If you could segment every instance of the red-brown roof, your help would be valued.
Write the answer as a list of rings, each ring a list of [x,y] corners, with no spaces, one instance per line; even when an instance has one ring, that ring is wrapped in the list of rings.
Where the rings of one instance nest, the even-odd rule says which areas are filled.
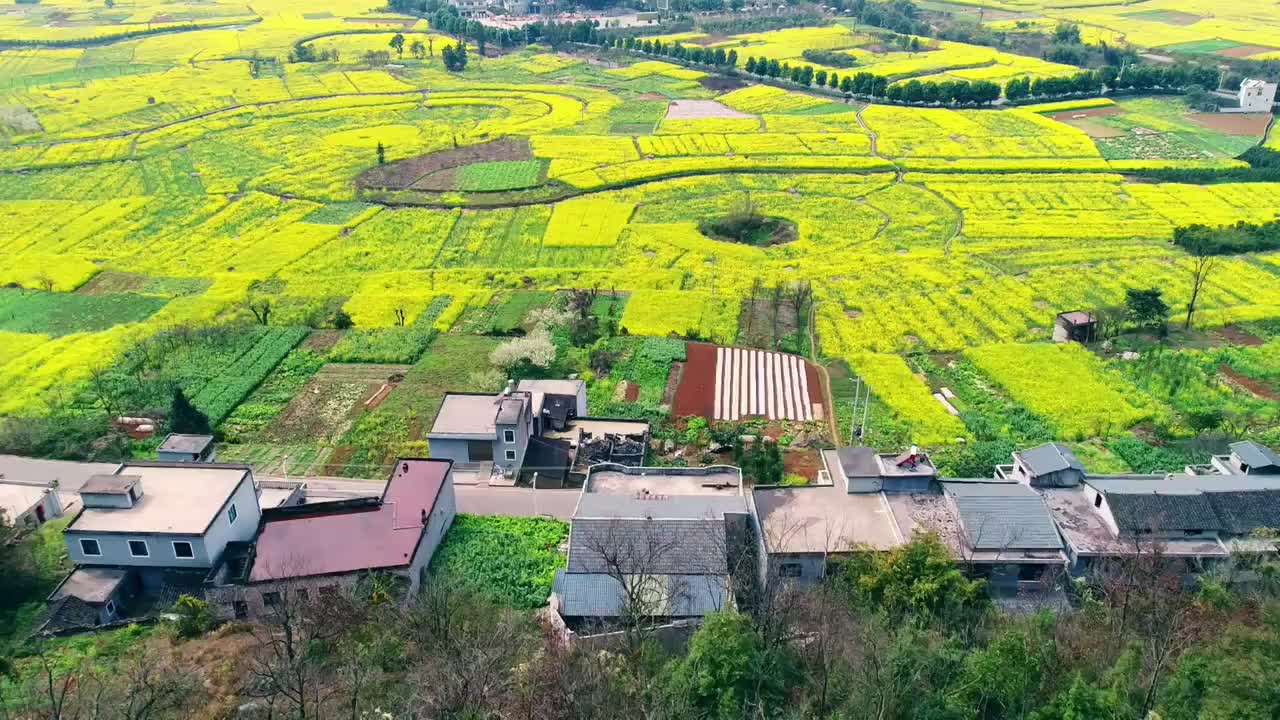
[[[422,515],[431,513],[450,470],[451,462],[446,460],[410,459],[398,461],[384,492],[381,503],[374,507],[311,515],[275,518],[265,521],[256,542],[256,556],[248,581],[256,582],[375,569],[395,568],[409,565],[424,529]]]

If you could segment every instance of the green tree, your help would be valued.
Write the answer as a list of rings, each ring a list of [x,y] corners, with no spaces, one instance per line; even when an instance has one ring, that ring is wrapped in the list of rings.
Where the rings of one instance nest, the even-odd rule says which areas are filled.
[[[190,402],[181,388],[174,388],[170,409],[169,418],[170,430],[175,433],[205,435],[211,434],[212,430],[207,416],[193,405]]]
[[[405,39],[404,35],[400,33],[396,33],[389,42],[390,47],[397,52],[398,57],[403,58],[403,54],[405,45]]]
[[[730,720],[747,717],[770,717],[786,701],[789,684],[796,679],[795,666],[785,646],[766,647],[747,616],[730,611],[707,614],[700,629],[692,636],[686,656],[676,664],[671,677],[672,697],[678,702],[686,702],[702,717]]]
[[[1153,287],[1148,289],[1127,288],[1125,304],[1127,318],[1138,327],[1163,327],[1166,323],[1170,309],[1163,299],[1161,289]]]
[[[960,689],[953,697],[953,703],[964,706],[957,709],[975,713],[977,718],[1002,719],[1026,718],[1033,709],[1044,704],[1042,695],[1046,681],[1051,678],[1058,662],[1053,635],[1054,619],[1050,613],[1044,612],[1007,628],[994,637],[985,647],[975,650],[965,658],[959,685]]]
[[[914,537],[911,542],[887,552],[856,553],[845,565],[845,579],[856,603],[872,611],[883,612],[896,619],[912,618],[922,622],[945,620],[959,621],[971,617],[987,605],[984,581],[967,579],[958,567],[947,548],[935,534]]]
[[[376,146],[376,153],[377,161],[379,165],[385,164],[385,149],[384,145],[379,141]]]
[[[1163,720],[1262,720],[1280,717],[1280,617],[1273,606],[1261,627],[1253,628],[1236,625],[1230,626],[1224,636],[1205,647],[1194,649],[1180,660],[1163,693],[1159,711]]]
[[[425,59],[426,55],[426,47],[420,39],[415,39],[410,45],[410,52],[416,59],[421,60]]]
[[[1034,712],[1029,716],[1031,720],[1105,720],[1115,717],[1115,704],[1109,693],[1089,685],[1078,673],[1069,688],[1058,695],[1046,706]]]

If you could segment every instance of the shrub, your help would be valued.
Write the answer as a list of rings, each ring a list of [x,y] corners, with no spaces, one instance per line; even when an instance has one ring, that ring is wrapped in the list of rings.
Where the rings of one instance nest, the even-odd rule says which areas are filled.
[[[215,621],[213,613],[208,603],[190,595],[183,594],[179,596],[173,607],[173,611],[178,617],[176,629],[180,638],[192,638],[201,636],[213,628]]]

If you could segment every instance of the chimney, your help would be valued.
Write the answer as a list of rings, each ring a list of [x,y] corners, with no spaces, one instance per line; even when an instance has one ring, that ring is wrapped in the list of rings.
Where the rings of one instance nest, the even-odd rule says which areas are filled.
[[[420,511],[421,524],[425,526],[428,522],[428,514],[425,508]]]
[[[516,383],[514,379],[509,379],[507,382],[502,394],[504,398],[511,395],[515,391]]]

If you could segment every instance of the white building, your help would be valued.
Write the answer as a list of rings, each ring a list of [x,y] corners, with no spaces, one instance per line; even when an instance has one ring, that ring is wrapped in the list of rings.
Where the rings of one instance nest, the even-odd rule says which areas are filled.
[[[1242,82],[1239,92],[1239,104],[1242,112],[1271,112],[1274,104],[1277,88],[1277,83],[1254,79],[1246,79]]]

